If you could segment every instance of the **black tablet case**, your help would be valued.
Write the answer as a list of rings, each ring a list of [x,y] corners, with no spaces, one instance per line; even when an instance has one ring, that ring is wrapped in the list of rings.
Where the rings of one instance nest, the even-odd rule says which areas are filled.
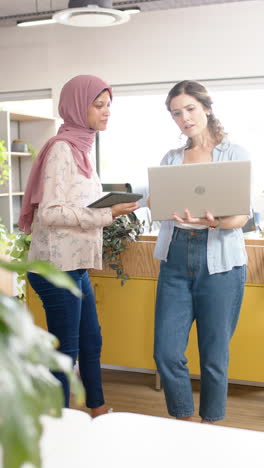
[[[137,193],[121,192],[111,192],[97,200],[89,205],[87,206],[90,208],[101,208],[110,207],[117,204],[124,203],[129,203],[134,202],[142,198],[144,196],[142,195]]]

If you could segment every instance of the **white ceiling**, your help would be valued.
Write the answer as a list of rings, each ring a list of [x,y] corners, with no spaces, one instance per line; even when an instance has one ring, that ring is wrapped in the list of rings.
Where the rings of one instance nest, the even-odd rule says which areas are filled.
[[[2,26],[6,25],[8,18],[10,23],[15,19],[11,17],[23,15],[27,16],[38,13],[56,11],[68,8],[69,1],[67,0],[0,0],[0,25]],[[142,11],[159,10],[175,8],[193,7],[195,6],[238,2],[245,1],[249,2],[255,0],[137,0],[113,0],[113,7],[127,8],[138,5]],[[95,0],[95,4],[98,2]]]

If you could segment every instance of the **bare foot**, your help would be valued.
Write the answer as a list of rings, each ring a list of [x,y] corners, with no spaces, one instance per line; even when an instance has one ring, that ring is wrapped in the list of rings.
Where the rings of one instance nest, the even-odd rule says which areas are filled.
[[[178,420],[181,420],[192,421],[192,417],[191,416],[189,417],[177,417]]]
[[[91,408],[90,411],[91,417],[94,418],[101,415],[109,413],[108,412],[108,411],[105,405],[102,405],[96,408]]]

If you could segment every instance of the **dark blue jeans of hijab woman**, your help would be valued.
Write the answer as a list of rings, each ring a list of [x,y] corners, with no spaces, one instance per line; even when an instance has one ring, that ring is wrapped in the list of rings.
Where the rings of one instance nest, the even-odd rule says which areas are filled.
[[[74,365],[78,355],[79,359],[79,370],[86,393],[86,404],[88,408],[96,408],[104,404],[104,398],[102,388],[100,364],[100,357],[102,342],[100,327],[98,321],[94,296],[92,286],[86,269],[79,269],[72,271],[68,271],[69,276],[75,281],[78,287],[83,292],[83,298],[78,298],[65,289],[56,287],[42,277],[34,273],[28,273],[28,279],[32,287],[41,298],[46,314],[48,330],[58,338],[60,343],[59,351],[71,357]],[[55,377],[61,382],[65,398],[65,406],[69,408],[70,392],[69,385],[66,376],[62,373],[54,372]]]

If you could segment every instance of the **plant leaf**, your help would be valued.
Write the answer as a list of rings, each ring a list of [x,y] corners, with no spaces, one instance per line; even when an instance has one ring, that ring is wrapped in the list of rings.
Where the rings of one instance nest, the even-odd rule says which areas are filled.
[[[120,255],[125,250],[129,247],[124,241],[136,241],[139,235],[143,233],[144,229],[144,221],[142,224],[136,216],[134,212],[130,214],[121,216],[115,219],[111,225],[103,228],[103,260],[111,269],[116,270],[117,278],[121,280],[121,285],[124,285],[127,279],[129,279],[129,275],[124,273]]]
[[[30,262],[26,261],[22,261],[18,262],[14,261],[10,263],[0,259],[0,267],[9,271],[18,272],[16,273],[24,274],[28,271],[33,271],[41,275],[49,281],[58,287],[65,288],[69,289],[72,293],[78,297],[81,297],[81,293],[75,283],[66,273],[62,272],[57,269],[52,265],[47,262],[39,261],[34,261]]]
[[[41,467],[39,443],[42,432],[41,415],[46,414],[57,417],[61,416],[61,411],[63,404],[63,396],[61,386],[58,380],[50,373],[49,369],[64,371],[73,383],[72,391],[76,391],[79,401],[84,402],[84,391],[72,369],[72,360],[54,349],[58,342],[54,336],[42,329],[35,326],[31,315],[24,304],[20,304],[14,299],[0,294],[0,386],[1,390],[0,407],[0,444],[3,450],[3,467],[8,468],[19,468],[26,462],[31,463],[37,468]]]

